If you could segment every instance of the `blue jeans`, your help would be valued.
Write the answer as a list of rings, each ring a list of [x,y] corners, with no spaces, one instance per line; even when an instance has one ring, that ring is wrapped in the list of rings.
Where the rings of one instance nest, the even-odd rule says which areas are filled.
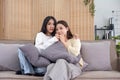
[[[23,52],[19,49],[18,50],[18,56],[20,63],[20,67],[23,75],[24,74],[29,74],[27,73],[31,74],[40,73],[45,73],[46,71],[46,67],[37,68],[32,66],[32,64],[28,61]]]

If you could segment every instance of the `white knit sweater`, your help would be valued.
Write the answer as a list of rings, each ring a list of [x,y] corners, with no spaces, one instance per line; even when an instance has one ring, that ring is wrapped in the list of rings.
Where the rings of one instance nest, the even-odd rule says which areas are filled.
[[[59,40],[55,37],[45,35],[43,32],[39,32],[41,33],[37,33],[36,39],[35,42],[35,46],[39,51],[40,52],[45,49],[49,46],[58,41]]]

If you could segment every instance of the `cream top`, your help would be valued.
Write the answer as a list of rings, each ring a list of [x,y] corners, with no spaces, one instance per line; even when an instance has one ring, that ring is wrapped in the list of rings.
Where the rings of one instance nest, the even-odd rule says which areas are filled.
[[[77,39],[73,38],[68,40],[66,46],[67,44],[66,48],[67,47],[68,52],[74,55],[74,56],[78,56],[79,53],[80,55],[81,44],[80,39]],[[82,65],[83,67],[83,59],[81,58],[79,62],[81,67]]]

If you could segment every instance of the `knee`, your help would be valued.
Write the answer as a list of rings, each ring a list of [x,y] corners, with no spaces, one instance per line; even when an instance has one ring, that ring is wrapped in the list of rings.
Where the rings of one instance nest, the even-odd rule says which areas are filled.
[[[24,56],[23,52],[19,49],[18,50],[18,57]]]
[[[59,62],[62,63],[67,61],[63,59],[59,59],[55,62]]]

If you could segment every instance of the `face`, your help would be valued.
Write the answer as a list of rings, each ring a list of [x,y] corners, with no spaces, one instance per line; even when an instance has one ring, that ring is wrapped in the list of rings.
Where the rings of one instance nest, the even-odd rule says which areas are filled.
[[[68,28],[67,28],[63,25],[61,24],[57,24],[56,29],[56,33],[59,34],[67,35]]]
[[[47,28],[46,26],[47,30],[47,34],[49,35],[53,32],[55,27],[54,22],[53,18],[52,20],[51,18],[47,24]]]

